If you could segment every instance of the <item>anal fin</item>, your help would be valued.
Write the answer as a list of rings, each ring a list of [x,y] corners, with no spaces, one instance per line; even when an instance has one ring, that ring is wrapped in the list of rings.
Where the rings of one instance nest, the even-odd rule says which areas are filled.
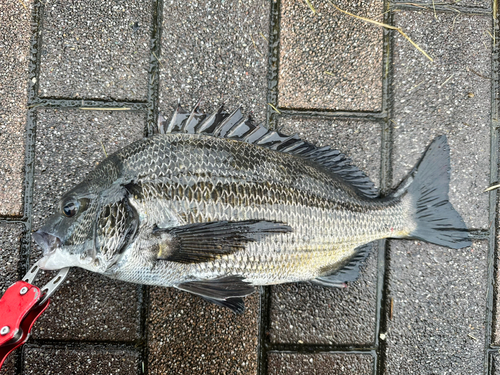
[[[344,264],[334,270],[326,268],[323,272],[323,276],[318,277],[315,279],[311,280],[312,283],[329,287],[345,287],[347,282],[352,282],[358,279],[360,274],[360,269],[371,252],[373,248],[373,243],[369,243],[355,248],[355,254]]]

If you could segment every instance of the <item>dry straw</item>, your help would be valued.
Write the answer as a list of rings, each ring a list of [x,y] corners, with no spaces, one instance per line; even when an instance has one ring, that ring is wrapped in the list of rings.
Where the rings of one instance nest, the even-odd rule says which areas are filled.
[[[365,17],[358,16],[344,10],[343,10],[334,4],[329,0],[327,1],[335,8],[339,11],[345,14],[350,16],[364,21],[370,23],[374,24],[378,26],[397,31],[406,39],[419,51],[426,57],[431,61],[433,61],[433,59],[421,48],[414,42],[411,40],[407,34],[403,32],[403,30],[399,27],[397,27],[379,22]]]
[[[273,104],[269,103],[268,104],[273,110],[279,114],[281,114],[281,113]]]

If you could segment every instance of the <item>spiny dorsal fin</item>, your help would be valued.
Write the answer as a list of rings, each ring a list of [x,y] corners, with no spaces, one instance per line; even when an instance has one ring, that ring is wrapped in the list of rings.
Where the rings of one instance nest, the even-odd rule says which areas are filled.
[[[219,107],[217,111],[208,116],[199,110],[200,100],[191,112],[187,112],[179,104],[168,122],[159,114],[157,132],[162,134],[167,133],[199,133],[221,138],[233,139],[257,145],[278,151],[301,156],[317,163],[336,174],[344,181],[352,186],[362,195],[369,198],[377,197],[378,193],[372,181],[358,168],[352,164],[352,160],[337,150],[327,147],[317,147],[300,139],[298,135],[287,136],[277,131],[267,129],[263,123],[256,125],[251,116],[245,117],[240,107],[230,114],[224,111],[223,105]]]

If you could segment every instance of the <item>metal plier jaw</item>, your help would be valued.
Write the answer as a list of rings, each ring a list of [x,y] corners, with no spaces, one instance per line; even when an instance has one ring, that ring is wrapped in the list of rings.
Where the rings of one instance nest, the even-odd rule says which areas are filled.
[[[15,349],[23,344],[28,340],[30,331],[34,323],[37,319],[47,308],[50,302],[49,298],[65,279],[69,271],[69,268],[62,268],[57,275],[41,288],[36,287],[32,284],[40,269],[37,261],[30,269],[23,279],[10,286],[0,299],[0,369],[9,354]]]

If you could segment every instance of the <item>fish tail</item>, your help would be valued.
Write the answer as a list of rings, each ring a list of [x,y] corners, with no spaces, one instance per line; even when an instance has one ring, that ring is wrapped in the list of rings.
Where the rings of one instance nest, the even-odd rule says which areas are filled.
[[[413,205],[411,211],[415,228],[410,233],[409,237],[456,249],[472,245],[465,223],[462,218],[449,201],[448,197],[450,177],[450,151],[446,136],[442,135],[434,139],[417,165],[401,183],[392,196],[400,196],[407,193]]]

